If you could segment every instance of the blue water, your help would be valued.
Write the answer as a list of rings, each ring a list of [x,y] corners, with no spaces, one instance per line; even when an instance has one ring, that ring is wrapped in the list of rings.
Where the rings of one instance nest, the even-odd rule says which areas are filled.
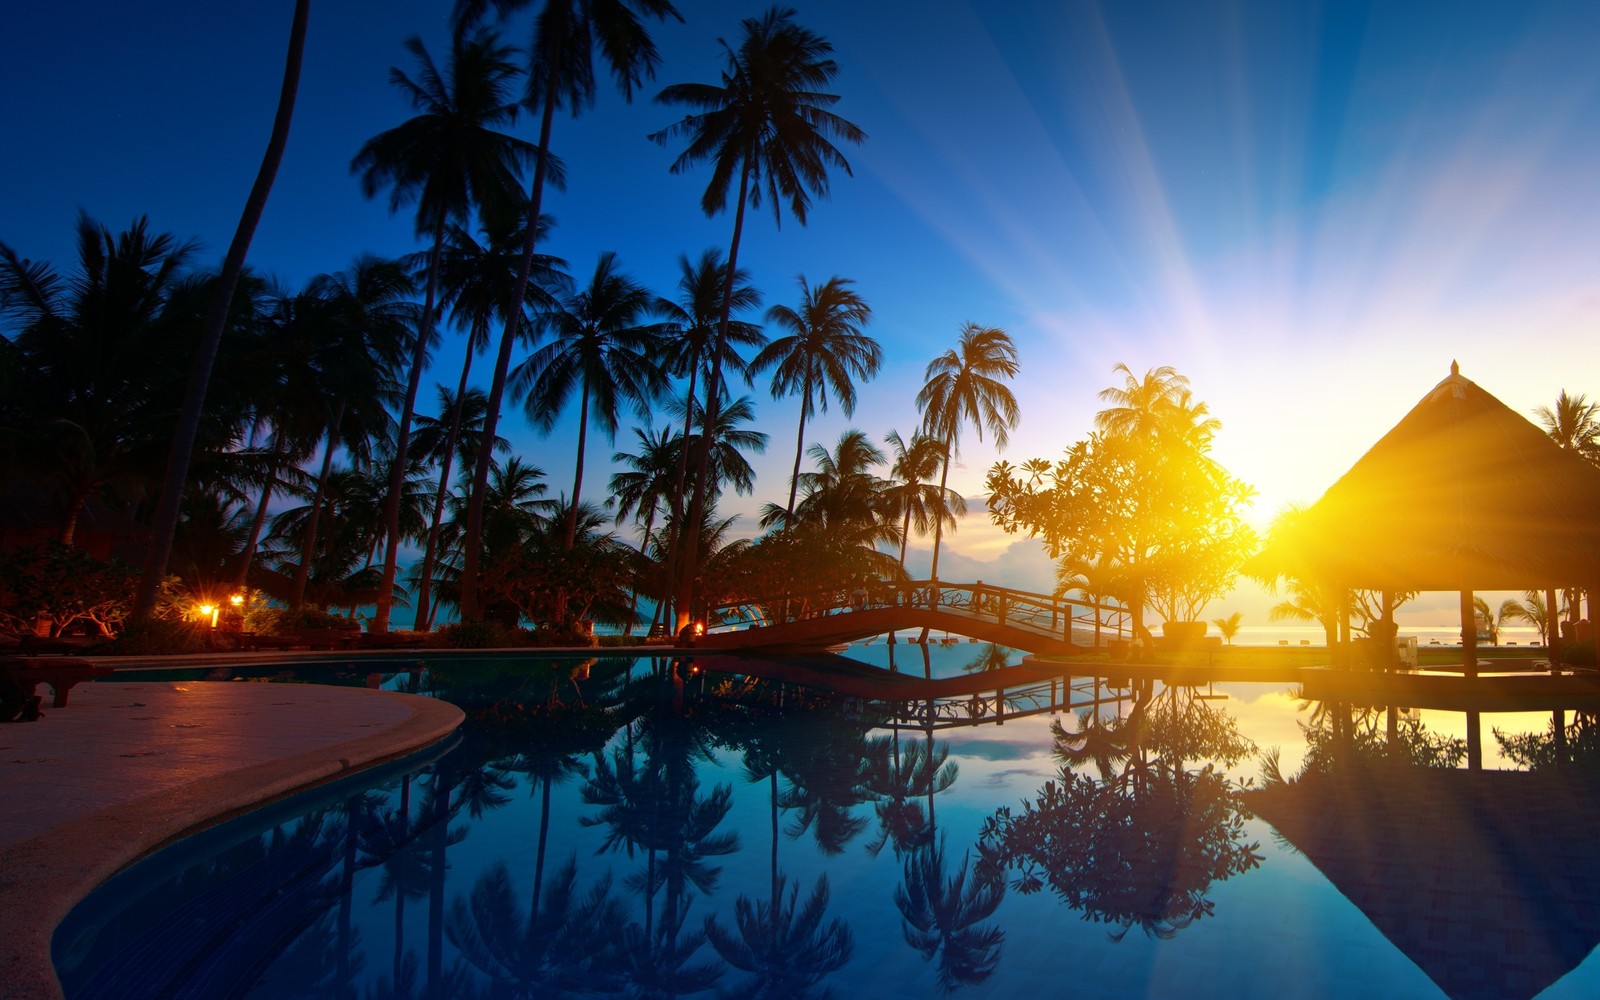
[[[76,909],[55,937],[56,962],[68,997],[536,997],[569,995],[837,997],[1024,996],[1428,997],[1448,995],[1429,977],[1428,943],[1379,926],[1309,858],[1248,807],[1263,776],[1259,753],[1275,747],[1285,775],[1318,757],[1312,710],[1275,685],[1220,684],[1208,691],[1099,689],[1098,727],[1071,711],[1026,713],[1049,695],[1016,693],[1000,726],[992,699],[934,705],[934,730],[891,720],[928,717],[928,705],[887,706],[735,675],[696,672],[659,660],[531,658],[451,662],[385,675],[385,686],[422,691],[461,704],[469,718],[457,742],[426,755],[297,797],[180,843],[114,880]],[[1594,996],[1600,989],[1600,963],[1582,957],[1595,938],[1532,970],[1515,942],[1493,956],[1478,995]],[[1103,769],[1087,755],[1064,775],[1051,724],[1075,739],[1085,729],[1116,743]],[[1483,729],[1489,767],[1509,766],[1488,731],[1537,732],[1548,717],[1503,716]],[[935,650],[935,674],[954,673],[977,648]],[[1073,793],[1025,823],[1023,804],[1069,786]],[[1424,713],[1421,730],[1448,741],[1453,720]],[[1417,914],[1438,906],[1415,871]],[[1075,702],[1096,698],[1094,682],[1079,681]],[[917,771],[929,748],[939,767]],[[1539,897],[1538,882],[1510,891]]]

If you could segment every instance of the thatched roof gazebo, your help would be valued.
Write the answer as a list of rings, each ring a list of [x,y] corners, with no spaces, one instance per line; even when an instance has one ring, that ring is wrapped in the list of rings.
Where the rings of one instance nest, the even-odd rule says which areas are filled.
[[[1387,591],[1458,591],[1461,595],[1464,661],[1468,674],[1476,670],[1473,592],[1477,590],[1545,590],[1554,616],[1554,590],[1581,587],[1600,594],[1600,469],[1555,443],[1545,432],[1471,381],[1452,362],[1450,375],[1439,383],[1311,507],[1304,511],[1290,538],[1276,538],[1257,561],[1336,588]]]

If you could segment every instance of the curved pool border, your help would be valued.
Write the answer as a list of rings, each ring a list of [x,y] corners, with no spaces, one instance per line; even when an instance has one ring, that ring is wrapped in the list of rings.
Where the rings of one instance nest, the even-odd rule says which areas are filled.
[[[38,835],[0,847],[0,978],[6,996],[18,1000],[60,1000],[62,993],[51,958],[51,939],[61,920],[90,892],[132,863],[185,836],[277,799],[415,752],[450,736],[465,718],[455,705],[419,696],[358,688],[327,688],[343,697],[388,699],[406,708],[405,718],[384,724],[373,733],[283,754],[262,762],[230,767],[226,761],[188,781],[160,791],[136,795],[63,822]],[[281,697],[282,687],[239,684],[262,699]],[[17,725],[49,726],[53,712],[42,721]],[[73,700],[79,704],[87,690],[80,687]]]

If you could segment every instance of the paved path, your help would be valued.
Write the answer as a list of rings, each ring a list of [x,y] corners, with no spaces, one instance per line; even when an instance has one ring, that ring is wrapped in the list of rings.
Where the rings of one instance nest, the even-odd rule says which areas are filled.
[[[451,733],[463,718],[459,709],[440,701],[383,691],[306,685],[206,682],[145,682],[114,680],[76,686],[66,709],[49,709],[39,722],[0,725],[0,994],[10,1000],[39,1000],[61,996],[49,958],[50,934],[72,906],[101,882],[136,859],[182,835],[260,803],[431,744]]]

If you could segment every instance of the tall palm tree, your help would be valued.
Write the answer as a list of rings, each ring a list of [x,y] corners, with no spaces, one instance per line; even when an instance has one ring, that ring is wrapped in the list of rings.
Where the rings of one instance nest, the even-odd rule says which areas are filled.
[[[768,309],[767,320],[788,333],[771,342],[751,363],[755,372],[774,368],[771,389],[774,398],[798,393],[802,401],[787,511],[793,514],[797,495],[806,421],[819,408],[826,413],[829,389],[846,415],[853,415],[855,400],[854,379],[870,380],[881,366],[882,352],[877,342],[860,331],[871,319],[871,308],[851,287],[852,281],[835,276],[813,290],[802,275],[799,279],[802,295],[798,310],[781,304]]]
[[[893,510],[901,513],[899,567],[904,571],[909,536],[914,527],[917,534],[924,535],[933,529],[934,518],[939,518],[953,528],[966,511],[966,500],[958,493],[939,493],[930,481],[939,468],[943,450],[940,440],[922,433],[914,433],[908,445],[897,430],[891,430],[884,442],[889,445],[890,483],[884,490],[884,498]]]
[[[626,99],[631,101],[634,88],[653,76],[659,57],[643,19],[682,18],[668,0],[456,0],[455,15],[459,31],[481,19],[491,7],[502,17],[526,9],[534,10],[527,76],[526,106],[539,109],[540,121],[533,176],[529,190],[526,219],[540,219],[545,181],[551,174],[550,138],[555,111],[566,106],[576,115],[593,104],[596,96],[596,47]],[[461,610],[464,620],[476,620],[481,614],[477,593],[483,513],[481,496],[489,475],[489,458],[481,453],[473,475],[466,525],[467,540],[462,578]],[[490,388],[485,433],[491,437],[496,433],[515,342],[522,334],[520,322],[508,322],[500,341]],[[533,269],[539,228],[525,226],[522,258],[509,302],[521,302]]]
[[[391,69],[391,82],[406,95],[419,114],[367,141],[352,162],[351,171],[360,173],[368,197],[389,186],[391,211],[416,201],[416,233],[431,238],[423,316],[413,350],[397,434],[389,494],[383,507],[387,534],[383,571],[386,584],[392,585],[398,564],[398,493],[407,462],[411,422],[430,346],[446,224],[465,220],[475,204],[489,217],[503,217],[515,207],[521,169],[533,153],[531,145],[498,130],[515,122],[519,106],[510,93],[519,71],[510,59],[511,51],[488,32],[455,34],[450,64],[442,74],[418,37],[405,42],[420,67],[415,81],[397,68]],[[380,596],[372,624],[373,631],[388,631],[391,603]]]
[[[513,396],[523,397],[529,421],[548,433],[574,388],[579,390],[580,409],[571,512],[574,518],[580,501],[588,425],[592,418],[610,441],[614,439],[621,405],[630,404],[642,419],[649,411],[647,405],[664,391],[667,378],[655,359],[660,354],[661,326],[641,321],[664,310],[660,302],[646,287],[620,271],[613,252],[604,252],[586,288],[564,299],[560,310],[543,317],[555,340],[534,352],[510,374]],[[568,518],[565,545],[570,550],[576,537],[576,520]]]
[[[279,100],[269,141],[215,286],[198,348],[195,352],[183,405],[172,440],[151,541],[131,612],[133,619],[146,617],[154,608],[176,527],[194,445],[199,432],[212,371],[250,243],[264,209],[285,149],[297,93],[311,0],[296,0]]]
[[[957,346],[932,360],[925,371],[926,382],[915,400],[924,417],[923,432],[944,442],[939,495],[945,496],[951,460],[956,453],[962,424],[971,422],[981,442],[986,428],[998,449],[1006,446],[1009,430],[1019,420],[1019,408],[1014,395],[1004,382],[1015,377],[1020,368],[1015,344],[1004,330],[968,322],[961,329]],[[930,577],[937,583],[943,519],[934,520],[934,548]]]
[[[1540,635],[1540,645],[1548,643],[1552,619],[1561,617],[1559,609],[1552,613],[1543,593],[1533,590],[1523,592],[1523,600],[1509,599],[1504,600],[1499,610],[1499,622],[1522,621],[1538,630]]]
[[[616,504],[615,521],[619,525],[632,516],[643,528],[639,552],[647,556],[652,546],[652,533],[662,504],[673,496],[673,474],[684,451],[681,438],[664,429],[657,435],[646,429],[634,428],[639,450],[637,454],[619,452],[613,453],[612,460],[626,468],[611,475],[609,487]],[[636,576],[630,599],[629,615],[624,625],[624,634],[629,635],[635,623],[639,582]]]
[[[494,323],[503,325],[523,253],[522,219],[484,219],[485,239],[481,244],[467,229],[454,225],[447,227],[440,262],[440,299],[458,326],[466,330],[468,342],[455,399],[468,401],[467,382],[475,355],[487,351]],[[431,587],[454,456],[459,455],[465,469],[476,469],[477,450],[458,449],[454,443],[462,428],[463,412],[459,407],[451,412],[449,433],[442,448],[436,502],[418,574],[416,629],[422,629],[433,617]],[[554,308],[554,292],[564,291],[570,284],[562,258],[536,253],[531,279],[523,287],[523,307],[534,309]],[[543,234],[554,225],[548,214],[538,221]],[[487,413],[487,396],[479,390],[476,394],[484,400],[482,411]],[[479,417],[478,431],[484,419]]]
[[[895,540],[898,534],[893,522],[883,516],[889,509],[884,497],[884,482],[870,470],[886,461],[883,453],[876,448],[864,432],[852,429],[842,434],[832,453],[820,445],[813,445],[809,452],[818,469],[800,476],[806,493],[793,513],[769,504],[762,519],[762,526],[807,527],[826,532],[832,538],[868,547]]]
[[[1540,406],[1534,411],[1552,440],[1565,449],[1575,451],[1592,462],[1600,463],[1600,403],[1589,402],[1584,394],[1571,395],[1565,390],[1561,390],[1553,407]]]
[[[749,366],[739,349],[765,346],[766,339],[759,325],[730,318],[733,314],[760,307],[761,293],[749,283],[749,272],[741,268],[732,276],[730,317],[726,337],[719,337],[721,312],[729,273],[718,249],[707,249],[696,262],[680,256],[679,298],[665,313],[666,320],[677,327],[665,358],[674,377],[686,377],[683,436],[685,443],[692,440],[697,386],[704,373],[707,393],[710,381],[708,370],[714,363],[733,368],[749,384]],[[666,580],[676,579],[679,546],[677,534],[685,514],[683,500],[689,459],[695,450],[693,446],[680,448],[673,488],[669,496],[670,515],[664,565]],[[706,406],[699,408],[702,413],[721,409],[721,398],[712,405],[708,394]]]
[[[1111,405],[1097,413],[1095,423],[1097,429],[1107,433],[1125,436],[1143,435],[1152,436],[1166,429],[1170,425],[1171,415],[1185,397],[1189,381],[1172,366],[1162,366],[1147,370],[1143,377],[1136,377],[1126,363],[1118,363],[1112,371],[1123,375],[1123,385],[1108,387],[1097,394],[1100,400]]]
[[[828,168],[837,167],[850,174],[849,164],[832,140],[860,144],[866,133],[830,110],[840,97],[821,91],[838,73],[829,41],[794,22],[794,10],[774,6],[763,17],[745,19],[738,49],[721,40],[725,61],[719,84],[672,84],[656,96],[659,103],[685,105],[693,110],[685,118],[650,136],[660,144],[676,137],[687,138],[688,146],[672,164],[672,173],[681,173],[702,162],[712,163],[712,176],[700,202],[708,217],[725,209],[735,176],[738,184],[727,268],[736,276],[746,205],[758,207],[766,196],[780,225],[784,203],[803,226],[812,196],[828,194]],[[710,438],[705,439],[696,460],[697,478],[686,523],[699,524],[711,489],[707,477]],[[678,603],[678,617],[684,618],[691,603],[697,539],[689,537]],[[721,350],[713,347],[706,397],[713,405],[720,399]],[[718,333],[718,343],[727,340],[735,282],[726,282]]]

